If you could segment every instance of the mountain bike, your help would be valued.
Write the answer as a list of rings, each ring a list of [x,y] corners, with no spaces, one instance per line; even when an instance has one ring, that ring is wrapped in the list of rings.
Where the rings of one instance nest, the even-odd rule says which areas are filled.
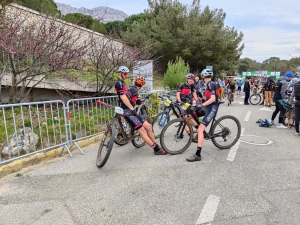
[[[191,144],[193,139],[193,135],[188,135],[185,130],[186,126],[189,130],[190,134],[193,134],[193,127],[189,124],[186,116],[178,118],[172,120],[168,123],[164,127],[161,133],[160,141],[162,148],[170,154],[179,154],[185,151]],[[204,137],[206,140],[211,139],[213,144],[220,149],[227,149],[232,147],[239,140],[241,133],[241,125],[239,121],[236,117],[230,115],[226,115],[216,119],[216,116],[213,118],[208,132],[204,131]],[[189,105],[191,104],[186,103],[181,107],[186,110],[187,115],[192,116],[198,125],[199,127],[200,123],[194,112],[196,107]],[[219,105],[224,102],[220,102]]]
[[[114,108],[114,116],[111,118],[106,126],[106,129],[101,140],[96,159],[96,166],[100,168],[105,165],[111,153],[116,135],[117,132],[121,132],[124,140],[128,142],[130,139],[135,147],[139,148],[145,145],[144,140],[140,136],[138,132],[134,130],[131,124],[127,122],[127,121],[123,116],[124,112],[122,108],[113,106],[99,100],[97,100],[97,103],[106,107]],[[147,122],[150,118],[143,116]]]
[[[179,118],[180,117],[180,113],[178,107],[181,107],[175,102],[174,102],[168,98],[169,96],[166,97],[158,96],[163,101],[164,105],[165,106],[163,111],[158,114],[152,121],[152,125],[153,131],[155,138],[159,138],[162,128],[170,121],[170,117],[174,114],[176,118]]]
[[[250,96],[249,98],[249,102],[253,105],[257,105],[261,103],[263,99],[263,91],[261,88],[259,91],[259,88],[254,88],[253,92]]]
[[[283,118],[283,124],[289,128],[292,128],[294,126],[295,120],[295,107],[289,104],[285,106],[286,111]]]
[[[232,98],[232,94],[230,89],[227,89],[226,93],[227,92],[228,107],[230,104],[231,106]]]
[[[148,117],[148,113],[146,105],[148,105],[150,104],[149,101],[150,96],[154,94],[153,93],[146,96],[142,99],[142,102],[141,107],[136,107],[135,110],[136,110],[138,115],[140,115],[145,118],[146,118],[147,122],[151,123],[152,122],[149,116]],[[116,133],[117,131],[116,137],[113,142],[120,146],[126,145],[129,141],[128,139],[124,138],[123,139],[123,134],[120,128],[120,125],[119,127],[117,123],[116,126]],[[125,118],[121,117],[121,119],[122,123],[126,123]]]

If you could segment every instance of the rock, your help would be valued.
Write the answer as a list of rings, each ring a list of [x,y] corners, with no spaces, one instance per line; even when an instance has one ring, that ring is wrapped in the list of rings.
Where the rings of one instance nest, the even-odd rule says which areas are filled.
[[[34,150],[36,145],[38,141],[38,136],[34,133],[33,133],[31,128],[29,127],[25,127],[25,129],[21,129],[18,131],[11,135],[10,135],[8,143],[3,149],[1,154],[8,155],[11,153],[11,155],[15,155],[22,151],[23,150],[27,151],[32,150]]]

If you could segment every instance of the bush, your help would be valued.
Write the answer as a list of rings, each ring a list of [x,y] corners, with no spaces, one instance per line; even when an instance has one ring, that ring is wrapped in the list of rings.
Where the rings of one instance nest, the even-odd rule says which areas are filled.
[[[168,64],[168,68],[164,76],[163,83],[164,88],[168,88],[172,90],[177,89],[178,85],[181,83],[185,82],[185,76],[190,72],[190,68],[188,64],[185,64],[181,57],[176,57],[176,58],[175,62],[170,61]]]

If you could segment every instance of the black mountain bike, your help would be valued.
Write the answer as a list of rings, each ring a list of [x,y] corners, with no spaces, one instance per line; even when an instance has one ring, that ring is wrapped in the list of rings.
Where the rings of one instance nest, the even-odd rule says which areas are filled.
[[[162,148],[170,154],[179,154],[185,151],[190,145],[192,143],[193,135],[188,135],[186,131],[186,127],[189,130],[190,134],[193,134],[193,128],[188,122],[186,117],[182,117],[171,120],[169,123],[168,122],[161,132],[160,141]],[[211,139],[213,144],[220,149],[227,149],[232,147],[239,140],[241,133],[241,125],[239,121],[236,117],[230,115],[226,115],[217,119],[213,118],[210,127],[209,132],[204,131],[204,136],[206,140]],[[195,107],[187,103],[181,107],[186,110],[187,115],[191,115],[198,125],[200,125],[198,118],[194,115]],[[222,101],[219,105],[223,103]]]
[[[138,115],[140,115],[146,119],[146,121],[150,123],[150,125],[152,121],[149,116],[146,105],[149,104],[150,104],[149,101],[150,96],[154,94],[150,94],[146,96],[144,97],[146,98],[142,99],[142,103],[141,107],[136,107],[135,110],[136,110]],[[124,138],[123,139],[123,134],[120,126],[118,125],[120,124],[116,124],[116,138],[114,139],[114,143],[120,146],[126,145],[129,141],[128,139]],[[127,123],[128,122],[124,120],[126,119],[122,117],[121,120],[123,123]]]
[[[123,109],[119,107],[115,107],[99,100],[97,100],[97,103],[103,105],[107,107],[114,108],[115,112],[113,117],[110,120],[107,125],[101,141],[96,159],[96,164],[99,168],[103,167],[106,163],[111,153],[116,136],[117,132],[121,132],[122,133],[122,137],[126,143],[125,144],[130,140],[131,140],[133,145],[138,148],[139,148],[145,145],[144,141],[140,136],[138,132],[134,130],[131,124],[127,122],[123,116]],[[149,117],[143,116],[144,117],[146,121],[151,121]]]

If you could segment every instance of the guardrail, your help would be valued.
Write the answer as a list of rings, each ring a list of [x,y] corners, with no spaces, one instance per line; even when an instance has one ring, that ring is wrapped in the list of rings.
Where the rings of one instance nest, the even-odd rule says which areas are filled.
[[[83,155],[84,153],[77,143],[78,141],[98,135],[104,132],[107,122],[113,115],[113,111],[100,105],[96,104],[96,100],[100,100],[116,106],[118,105],[118,96],[107,96],[105,97],[85,98],[69,100],[66,104],[61,100],[38,102],[0,105],[0,165],[10,162],[14,160],[41,152],[50,150],[55,148],[62,147],[61,155],[65,149],[72,158],[72,154],[70,149],[74,144]],[[159,101],[148,102],[148,100],[145,104],[152,117],[159,111]],[[142,96],[149,95],[147,94],[142,94]]]

